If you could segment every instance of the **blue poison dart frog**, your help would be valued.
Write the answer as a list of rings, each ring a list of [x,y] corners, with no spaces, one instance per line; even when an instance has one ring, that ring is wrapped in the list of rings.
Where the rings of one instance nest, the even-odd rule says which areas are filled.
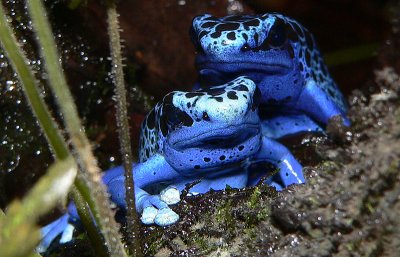
[[[176,203],[180,200],[180,193],[189,182],[201,181],[191,187],[189,193],[196,194],[208,192],[210,189],[221,190],[229,186],[233,188],[242,188],[256,183],[249,178],[249,167],[258,162],[268,162],[276,166],[278,172],[265,181],[279,190],[289,185],[305,182],[302,172],[302,167],[295,159],[288,149],[274,140],[262,135],[258,107],[261,97],[260,91],[253,81],[245,77],[239,77],[226,84],[190,92],[175,91],[168,94],[160,101],[146,117],[141,126],[139,163],[133,166],[135,182],[135,193],[137,211],[142,214],[141,219],[144,224],[170,225],[179,219],[178,215],[167,206]],[[79,219],[74,205],[70,203],[67,214],[42,229],[43,240],[38,250],[43,252],[57,235],[62,234],[60,242],[71,241],[74,225]],[[123,168],[117,167],[107,171],[103,177],[103,181],[107,186],[112,201],[121,209],[126,208]]]
[[[260,117],[263,124],[263,134],[275,139],[283,136],[306,131],[322,131],[330,118],[337,115],[341,116],[345,125],[349,127],[350,123],[346,116],[347,106],[346,101],[330,75],[318,49],[312,34],[295,20],[279,14],[267,14],[258,15],[230,16],[217,18],[209,14],[200,15],[194,18],[190,32],[192,40],[197,50],[196,64],[199,74],[199,81],[195,88],[222,84],[242,75],[247,76],[255,82],[261,91]]]

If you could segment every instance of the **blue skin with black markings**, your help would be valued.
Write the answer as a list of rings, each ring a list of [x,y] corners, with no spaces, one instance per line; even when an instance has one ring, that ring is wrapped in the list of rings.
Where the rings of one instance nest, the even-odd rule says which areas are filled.
[[[345,125],[351,125],[346,116],[347,106],[345,99],[330,75],[322,58],[319,50],[311,33],[296,21],[280,14],[266,14],[259,15],[229,16],[221,18],[217,18],[209,14],[200,15],[194,18],[191,29],[191,38],[197,50],[196,66],[199,72],[199,82],[196,86],[205,88],[211,86],[221,84],[243,75],[247,76],[254,81],[261,90],[262,96],[260,107],[260,116],[264,126],[263,134],[272,138],[279,138],[288,135],[306,131],[322,131],[330,118],[337,115],[341,116]]]
[[[245,77],[239,77],[234,80],[223,85],[191,92],[174,91],[168,94],[153,109],[146,117],[141,127],[140,144],[140,162],[133,167],[135,182],[135,193],[137,211],[142,214],[142,221],[146,224],[168,225],[177,221],[179,217],[168,206],[168,202],[162,200],[160,191],[149,193],[152,187],[158,189],[162,186],[182,191],[189,182],[201,181],[190,188],[189,192],[194,194],[207,192],[211,189],[218,190],[225,189],[227,185],[233,188],[242,188],[258,182],[250,179],[248,167],[253,163],[268,161],[277,167],[279,172],[265,181],[279,190],[292,184],[304,183],[302,167],[285,147],[279,143],[262,135],[258,110],[261,94],[253,81]],[[44,237],[38,251],[44,251],[58,234],[63,234],[61,242],[68,242],[72,237],[73,226],[79,219],[74,204],[69,204],[68,213],[42,229]],[[107,187],[112,201],[121,209],[126,209],[123,167],[117,167],[107,171],[103,177],[103,182]]]

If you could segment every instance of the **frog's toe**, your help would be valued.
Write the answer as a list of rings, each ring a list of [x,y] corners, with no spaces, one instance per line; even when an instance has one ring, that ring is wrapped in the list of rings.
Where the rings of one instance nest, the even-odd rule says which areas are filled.
[[[160,200],[168,204],[169,205],[178,203],[180,200],[180,192],[176,187],[170,186],[160,192]]]
[[[348,127],[352,126],[351,125],[351,123],[349,119],[345,116],[343,118],[343,124]]]
[[[67,243],[71,241],[73,237],[73,233],[75,229],[75,228],[72,224],[68,224],[64,230],[62,234],[61,238],[59,242],[62,244]]]
[[[143,224],[149,225],[154,224],[154,221],[156,216],[159,210],[152,206],[149,206],[145,208],[144,209],[142,213],[141,220]]]
[[[141,218],[142,223],[147,225],[156,224],[160,226],[165,226],[170,225],[176,222],[180,218],[177,214],[169,208],[167,203],[161,200],[160,196],[156,195],[149,195],[143,203],[143,210]],[[176,196],[176,188],[171,188],[166,191],[165,195],[171,194]]]
[[[156,209],[160,209],[168,207],[168,205],[166,202],[162,201],[159,195],[149,195],[145,197],[144,200],[141,201],[141,203],[143,210],[149,207],[155,207]]]
[[[190,192],[186,195],[189,196],[195,196],[201,194],[198,192]]]
[[[178,221],[180,216],[169,208],[164,208],[160,210],[159,210],[157,215],[156,216],[154,221],[157,225],[162,226],[167,226],[172,224]]]
[[[42,228],[41,229],[42,239],[39,245],[37,246],[36,251],[40,253],[41,253],[45,252],[56,237],[61,234],[62,236],[60,243],[64,243],[68,242],[72,240],[72,235],[74,230],[74,226],[69,223],[69,214],[64,214],[63,216]]]
[[[305,183],[305,179],[302,170],[302,165],[296,160],[292,154],[288,153],[284,159],[282,161],[281,165],[279,165],[281,170],[280,171],[280,176],[284,186],[286,187],[293,184],[300,184]]]
[[[141,220],[143,224],[148,225],[156,224],[160,226],[167,226],[172,224],[178,221],[179,219],[179,215],[177,214],[169,208],[167,207],[162,209],[158,209],[152,206],[151,206],[144,208],[142,215]]]
[[[281,185],[278,183],[274,181],[270,183],[269,186],[273,187],[278,191],[282,191],[283,189],[282,185]]]

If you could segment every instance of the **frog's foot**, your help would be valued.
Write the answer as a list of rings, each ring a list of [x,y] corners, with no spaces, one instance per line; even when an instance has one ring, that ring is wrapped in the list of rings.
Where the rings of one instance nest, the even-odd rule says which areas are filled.
[[[300,184],[305,183],[305,179],[302,172],[302,168],[301,164],[297,161],[287,148],[278,142],[269,138],[264,136],[262,139],[262,145],[258,153],[250,160],[246,164],[247,167],[254,163],[267,161],[273,164],[278,169],[277,173],[267,179],[266,179],[265,183],[274,187],[279,191],[288,186],[294,184]],[[254,185],[259,182],[256,180],[251,180],[249,185]]]
[[[141,203],[143,207],[142,217],[140,219],[143,223],[147,225],[156,224],[160,226],[167,226],[173,224],[179,220],[179,215],[172,210],[168,207],[168,203],[170,204],[179,202],[180,198],[177,202],[176,199],[176,194],[175,189],[169,189],[162,191],[160,195],[150,195],[144,196]],[[166,198],[167,202],[161,200]]]
[[[179,220],[179,215],[177,214],[168,207],[162,208],[163,209],[158,209],[152,206],[151,206],[144,208],[142,215],[141,220],[143,224],[149,225],[156,224],[160,226],[168,226],[173,224]]]
[[[302,172],[302,166],[294,157],[289,151],[285,156],[281,158],[279,162],[277,163],[278,173],[272,176],[269,184],[274,187],[279,191],[288,186],[294,184],[300,184],[305,183],[305,179]]]
[[[273,181],[268,185],[272,187],[273,187],[278,191],[282,191],[284,187],[283,188],[281,184],[274,181]]]
[[[75,227],[70,223],[69,222],[70,215],[67,213],[62,216],[58,219],[42,228],[41,229],[42,239],[39,245],[37,246],[36,251],[40,253],[42,253],[46,251],[55,238],[61,234],[61,238],[59,242],[63,244],[71,241]]]
[[[306,85],[299,97],[296,108],[303,111],[315,120],[320,122],[325,125],[328,123],[329,119],[336,115],[340,115],[343,119],[343,124],[346,126],[350,126],[351,124],[349,119],[347,118],[346,113],[348,108],[345,100],[340,92],[337,88],[332,86],[334,84],[326,84],[318,85],[313,79],[307,81]],[[330,92],[330,96],[326,91]],[[328,90],[323,90],[324,87]]]

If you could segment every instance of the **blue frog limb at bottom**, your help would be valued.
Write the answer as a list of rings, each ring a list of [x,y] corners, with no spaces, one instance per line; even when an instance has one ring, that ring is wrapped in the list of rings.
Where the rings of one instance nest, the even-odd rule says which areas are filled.
[[[242,188],[258,182],[249,179],[249,166],[258,162],[271,162],[279,171],[265,182],[279,190],[293,184],[305,183],[301,166],[288,149],[278,142],[263,135],[261,122],[258,113],[261,94],[253,81],[245,77],[239,77],[223,85],[190,92],[175,91],[168,94],[149,113],[142,124],[139,149],[140,155],[139,162],[132,167],[135,181],[135,195],[137,211],[141,214],[142,223],[164,226],[172,224],[180,218],[169,206],[179,201],[179,194],[187,184],[198,181],[188,192],[192,194],[202,194],[212,189],[222,190],[229,186],[233,188]],[[44,251],[58,234],[62,234],[61,242],[66,242],[72,238],[73,227],[79,220],[74,204],[70,204],[67,214],[42,229],[43,237],[39,250]],[[119,209],[126,209],[124,179],[122,166],[105,171],[102,182],[107,186],[111,199]]]

